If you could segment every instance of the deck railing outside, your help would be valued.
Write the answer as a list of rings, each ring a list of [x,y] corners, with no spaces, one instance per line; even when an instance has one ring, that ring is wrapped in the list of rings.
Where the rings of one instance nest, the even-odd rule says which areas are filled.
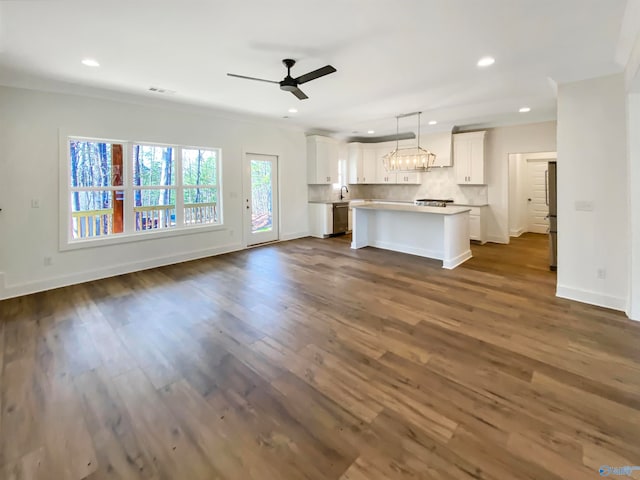
[[[113,234],[113,209],[101,209],[88,211],[72,212],[72,223],[73,239],[91,238]],[[134,207],[136,231],[170,228],[176,224],[175,205],[158,205],[156,206],[138,206]],[[184,205],[184,225],[200,225],[218,223],[217,202],[209,203],[193,203]]]
[[[103,209],[99,210],[72,212],[72,230],[74,239],[85,238],[89,238],[108,235],[112,233],[113,225],[113,209]]]
[[[217,223],[218,219],[216,209],[218,204],[214,202],[208,203],[185,204],[184,221],[185,225],[189,225],[213,223]]]

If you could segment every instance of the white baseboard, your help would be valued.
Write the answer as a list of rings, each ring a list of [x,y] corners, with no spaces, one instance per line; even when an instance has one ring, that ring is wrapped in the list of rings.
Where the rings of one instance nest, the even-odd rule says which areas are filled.
[[[36,281],[10,285],[5,284],[4,274],[0,274],[0,300],[34,293],[66,286],[134,272],[213,256],[240,250],[244,247],[240,244],[230,244],[217,247],[186,252],[175,255],[171,255],[122,264],[109,266],[104,268],[64,275]]]
[[[472,257],[471,249],[452,259],[445,261],[443,253],[439,251],[404,245],[389,242],[379,241],[374,241],[367,245],[373,247],[408,254],[415,255],[427,258],[439,260],[443,261],[443,268],[452,270]],[[363,248],[357,246],[356,247],[352,241],[351,247],[352,249]]]
[[[376,241],[369,244],[370,246],[382,249],[388,250],[420,256],[439,260],[443,260],[443,253],[440,251],[426,249],[422,248],[403,245],[388,242],[380,241]]]
[[[556,296],[567,299],[589,304],[621,311],[625,311],[627,307],[627,300],[622,297],[618,297],[591,291],[559,285],[557,285]]]
[[[509,237],[493,236],[489,235],[488,237],[487,235],[487,241],[489,242],[501,244],[509,244]]]
[[[512,237],[518,237],[522,235],[522,234],[526,232],[526,229],[522,228],[520,229],[514,230],[510,230],[509,235]]]
[[[472,254],[471,250],[467,250],[469,251],[465,252],[451,260],[443,260],[443,268],[448,269],[453,269],[465,262],[471,258],[472,258]]]

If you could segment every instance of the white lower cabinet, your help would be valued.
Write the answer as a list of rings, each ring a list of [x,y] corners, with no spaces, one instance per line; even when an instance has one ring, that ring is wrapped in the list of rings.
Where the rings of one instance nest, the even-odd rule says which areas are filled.
[[[486,210],[488,207],[485,206],[481,207],[471,207],[471,211],[469,213],[469,217],[470,239],[477,241],[484,245],[487,241],[486,234]]]
[[[309,234],[314,237],[320,238],[324,238],[327,236],[332,234],[333,228],[333,204],[315,203],[308,203],[309,219]]]

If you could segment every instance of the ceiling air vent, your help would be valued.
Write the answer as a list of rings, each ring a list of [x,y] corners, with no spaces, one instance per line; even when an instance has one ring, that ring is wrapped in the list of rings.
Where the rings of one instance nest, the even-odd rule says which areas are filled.
[[[153,86],[148,89],[151,92],[163,94],[174,94],[177,92],[174,90],[166,89],[158,87],[153,87]]]

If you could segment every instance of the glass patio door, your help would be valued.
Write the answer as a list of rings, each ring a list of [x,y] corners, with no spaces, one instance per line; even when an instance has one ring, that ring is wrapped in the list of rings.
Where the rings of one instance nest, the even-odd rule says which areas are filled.
[[[245,220],[247,224],[248,238],[247,245],[253,245],[279,239],[278,222],[278,161],[277,156],[253,154],[246,154],[249,184],[245,198]]]

